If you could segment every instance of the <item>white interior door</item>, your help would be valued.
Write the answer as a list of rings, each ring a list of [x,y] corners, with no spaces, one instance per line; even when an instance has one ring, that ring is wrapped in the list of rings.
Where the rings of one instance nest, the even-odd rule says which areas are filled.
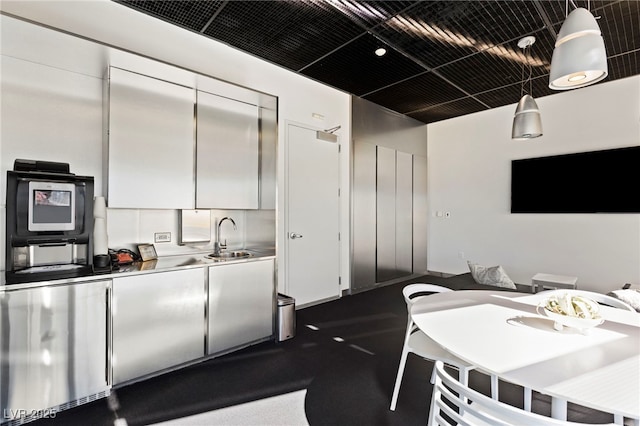
[[[338,143],[317,139],[317,131],[290,124],[287,130],[287,166],[286,259],[286,286],[288,294],[295,298],[298,306],[340,296],[339,273],[340,268],[339,215],[339,159]]]

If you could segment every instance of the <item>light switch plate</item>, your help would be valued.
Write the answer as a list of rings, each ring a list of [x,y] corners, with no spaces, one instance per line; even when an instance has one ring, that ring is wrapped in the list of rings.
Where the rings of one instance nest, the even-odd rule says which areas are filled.
[[[156,232],[158,233],[154,233],[154,242],[157,243],[167,242],[171,242],[171,232]]]

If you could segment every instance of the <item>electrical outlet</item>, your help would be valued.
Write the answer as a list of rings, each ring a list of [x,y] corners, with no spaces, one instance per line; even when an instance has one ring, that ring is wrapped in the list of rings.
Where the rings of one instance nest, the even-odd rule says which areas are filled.
[[[447,211],[448,212],[445,212],[444,216],[446,217],[444,218],[449,218],[451,217],[451,213]]]
[[[154,239],[155,243],[170,242],[171,240],[171,232],[159,232],[154,234]]]
[[[465,259],[465,255],[463,251],[459,251],[458,253],[458,257],[461,259]]]

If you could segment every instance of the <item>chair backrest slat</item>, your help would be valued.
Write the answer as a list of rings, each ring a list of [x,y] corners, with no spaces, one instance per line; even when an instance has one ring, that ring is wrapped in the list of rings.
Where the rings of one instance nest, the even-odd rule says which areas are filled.
[[[407,285],[403,289],[403,295],[409,308],[413,302],[420,297],[425,296],[429,294],[447,292],[454,290],[441,286],[432,284],[422,283],[415,283]]]
[[[447,373],[442,362],[437,360],[435,367],[436,375],[436,381],[433,392],[429,417],[429,425],[448,425],[452,423],[445,419],[450,418],[457,424],[473,426],[478,425],[489,425],[496,426],[500,425],[543,426],[585,426],[587,424],[562,421],[530,412],[524,410],[493,399],[464,385]],[[606,425],[613,425],[611,422]]]

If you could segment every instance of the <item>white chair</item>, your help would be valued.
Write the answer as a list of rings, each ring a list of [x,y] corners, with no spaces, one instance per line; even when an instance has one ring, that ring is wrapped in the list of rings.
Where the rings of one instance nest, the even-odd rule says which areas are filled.
[[[408,315],[408,320],[402,353],[391,401],[390,410],[394,411],[396,407],[399,392],[408,354],[413,353],[425,359],[435,361],[439,360],[458,369],[461,383],[468,384],[469,371],[473,370],[475,367],[466,362],[445,350],[417,327],[413,321],[410,313],[412,304],[419,298],[425,296],[424,293],[428,294],[445,292],[453,290],[448,288],[431,284],[418,283],[408,285],[403,288],[403,294],[407,305]],[[491,381],[492,397],[497,398],[497,384],[498,380],[496,376],[492,376]],[[431,378],[431,383],[435,382],[435,371]]]
[[[444,365],[441,361],[437,361],[434,368],[436,378],[432,396],[428,420],[428,426],[444,425],[481,426],[487,425],[496,426],[509,426],[513,425],[526,426],[552,426],[556,425],[573,426],[580,426],[586,424],[565,421],[544,416],[526,411],[490,398],[466,386],[448,374],[444,369]],[[607,423],[608,426],[614,423]]]

